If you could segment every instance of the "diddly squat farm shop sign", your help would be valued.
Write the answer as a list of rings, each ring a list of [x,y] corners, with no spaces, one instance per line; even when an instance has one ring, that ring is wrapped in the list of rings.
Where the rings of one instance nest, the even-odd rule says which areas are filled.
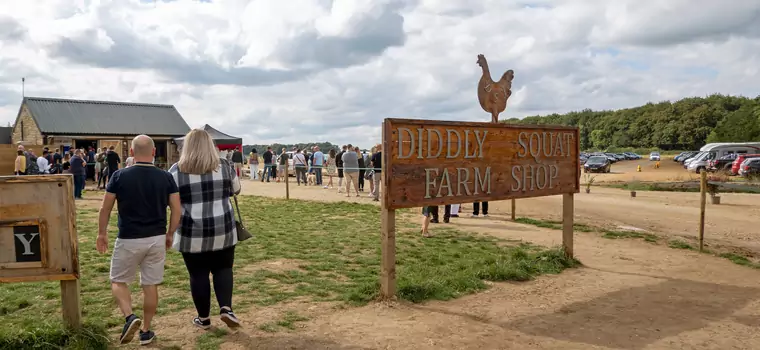
[[[531,126],[490,123],[455,122],[397,119],[385,119],[384,133],[391,136],[385,144],[384,156],[387,181],[386,202],[389,209],[521,198],[536,197],[579,192],[579,169],[578,128],[558,126]]]

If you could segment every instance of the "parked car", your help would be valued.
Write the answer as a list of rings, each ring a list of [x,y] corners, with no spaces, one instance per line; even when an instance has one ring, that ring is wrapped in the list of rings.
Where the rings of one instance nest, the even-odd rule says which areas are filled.
[[[748,159],[759,158],[760,158],[760,154],[739,154],[732,164],[732,166],[730,170],[732,175],[739,175],[740,168],[743,162]]]
[[[618,160],[629,160],[629,156],[628,158],[625,154],[621,153],[617,153],[619,154],[614,154]]]
[[[723,171],[730,172],[733,164],[738,155],[738,154],[734,153],[726,155],[718,159],[710,160],[707,165],[706,170],[712,172],[719,171]]]
[[[677,161],[683,164],[683,163],[689,159],[693,158],[695,156],[700,152],[697,151],[689,151],[691,152],[686,152],[686,153],[677,157]]]
[[[634,160],[641,159],[641,156],[635,153],[631,152],[624,152],[624,156],[625,154],[628,158],[629,159]]]
[[[652,161],[659,161],[661,160],[660,153],[658,152],[651,152],[649,156],[649,160]]]
[[[739,175],[745,177],[755,176],[760,174],[760,158],[751,158],[743,161],[740,167]]]
[[[611,162],[608,157],[604,156],[593,156],[588,159],[584,165],[584,173],[592,172],[596,172],[609,173],[611,169]]]
[[[614,163],[618,161],[619,160],[614,154],[610,153],[603,153],[603,156],[606,156],[610,161],[610,162]]]
[[[709,152],[700,152],[700,154],[692,159],[688,160],[685,164],[686,169],[691,172],[697,173],[698,175],[701,171],[706,169],[709,161],[713,159],[713,155]]]

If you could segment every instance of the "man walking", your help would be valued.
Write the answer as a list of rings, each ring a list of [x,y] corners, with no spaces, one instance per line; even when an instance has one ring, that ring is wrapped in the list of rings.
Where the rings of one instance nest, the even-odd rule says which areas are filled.
[[[338,172],[338,185],[339,193],[342,193],[343,189],[344,169],[343,170],[344,165],[342,157],[345,152],[348,146],[344,145],[343,145],[341,150],[336,156],[335,162]]]
[[[353,146],[349,144],[346,151],[343,153],[342,157],[344,168],[344,173],[346,180],[346,186],[345,188],[347,197],[350,197],[350,193],[351,185],[353,185],[356,197],[360,196],[358,189],[358,180],[359,166],[358,159],[359,155],[355,152]]]
[[[99,215],[97,250],[102,254],[108,250],[108,242],[107,229],[114,202],[118,202],[118,236],[114,244],[110,272],[111,289],[120,310],[125,318],[125,323],[120,338],[120,343],[125,344],[132,340],[139,328],[140,345],[150,344],[156,335],[150,330],[151,322],[156,313],[158,301],[158,292],[157,287],[163,280],[166,249],[170,248],[173,242],[173,235],[180,223],[181,205],[177,186],[171,174],[154,166],[155,146],[153,140],[144,134],[133,138],[130,151],[135,160],[135,165],[113,173],[107,185]],[[144,296],[142,320],[135,315],[132,310],[130,290],[128,284],[134,280],[138,266],[140,270],[140,281]],[[172,211],[168,230],[166,210],[168,205]]]
[[[238,177],[242,176],[241,175],[241,170],[243,166],[243,157],[242,153],[239,148],[240,147],[236,147],[232,155],[232,159],[231,159],[234,164],[235,170]]]
[[[376,153],[372,155],[371,159],[372,167],[374,168],[373,179],[372,178],[374,189],[374,197],[373,201],[379,201],[380,185],[382,177],[382,144],[378,144],[376,147]]]
[[[324,163],[324,154],[320,150],[319,146],[314,146],[314,151],[312,163],[312,166],[315,172],[316,185],[322,186],[322,171]]]
[[[107,152],[106,159],[108,171],[108,175],[106,180],[106,184],[113,175],[119,168],[121,161],[120,157],[115,151],[115,146],[109,146],[109,151]]]
[[[272,164],[273,158],[272,147],[267,147],[267,151],[262,155],[264,162],[264,172],[260,182],[264,182],[264,181],[266,177],[266,182],[270,182],[271,173],[272,169]]]

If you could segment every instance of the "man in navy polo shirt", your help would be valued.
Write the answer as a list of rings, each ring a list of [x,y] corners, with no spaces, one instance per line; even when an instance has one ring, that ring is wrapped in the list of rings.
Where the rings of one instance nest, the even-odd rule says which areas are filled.
[[[156,312],[158,301],[157,287],[163,280],[166,250],[172,246],[173,235],[180,223],[181,207],[178,188],[171,174],[154,166],[155,146],[153,140],[144,134],[133,139],[130,152],[135,161],[135,165],[128,168],[121,169],[113,173],[108,183],[100,212],[97,242],[97,250],[104,254],[108,248],[107,227],[114,202],[118,202],[118,237],[115,241],[111,263],[110,276],[112,292],[126,320],[120,339],[121,344],[130,342],[139,328],[141,345],[149,344],[154,338],[154,334],[150,329],[150,323]],[[133,281],[139,266],[144,298],[144,319],[140,320],[132,311],[130,290],[128,284]],[[172,211],[168,230],[166,210],[168,205]]]

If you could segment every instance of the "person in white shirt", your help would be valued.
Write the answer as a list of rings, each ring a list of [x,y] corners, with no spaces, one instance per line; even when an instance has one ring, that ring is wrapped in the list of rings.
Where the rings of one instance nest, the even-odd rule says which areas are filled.
[[[47,151],[43,151],[43,156],[41,157],[37,157],[37,165],[41,174],[49,174],[49,171],[50,165],[47,159],[45,158],[48,156],[49,152]]]

